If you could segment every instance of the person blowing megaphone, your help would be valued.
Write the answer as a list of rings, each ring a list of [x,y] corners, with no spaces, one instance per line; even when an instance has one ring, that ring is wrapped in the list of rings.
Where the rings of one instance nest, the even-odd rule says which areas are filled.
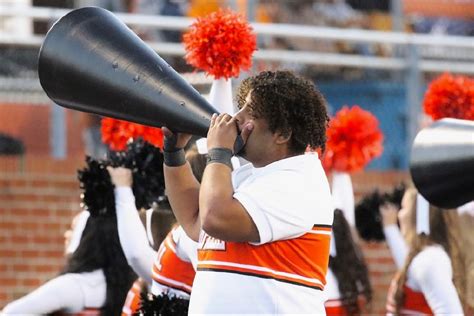
[[[324,150],[326,125],[328,121],[325,99],[311,83],[286,71],[266,71],[242,81],[237,98],[240,111],[233,117],[227,114],[213,115],[207,136],[208,162],[200,185],[194,177],[190,165],[185,161],[183,148],[191,136],[163,128],[165,136],[165,182],[171,206],[179,222],[190,237],[199,242],[197,271],[190,300],[189,314],[227,313],[324,313],[322,291],[324,287],[329,255],[330,234],[333,216],[329,185],[317,154],[304,155],[307,148]],[[230,161],[235,140],[239,134],[245,144],[239,154],[251,163],[232,171]]]

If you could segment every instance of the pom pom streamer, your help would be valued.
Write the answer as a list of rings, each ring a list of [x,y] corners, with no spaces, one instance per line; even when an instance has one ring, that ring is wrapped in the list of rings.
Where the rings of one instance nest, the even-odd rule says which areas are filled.
[[[204,71],[216,79],[222,78],[226,79],[239,76],[241,70],[248,70],[252,64],[252,55],[256,48],[256,36],[248,22],[240,14],[227,10],[220,9],[203,18],[199,18],[191,26],[188,32],[183,35],[183,41],[186,52],[185,58],[188,63],[193,66]]]
[[[168,295],[164,294],[157,296],[145,293],[142,293],[141,298],[140,309],[136,315],[143,316],[172,315],[177,316],[183,316],[188,315],[189,300],[187,300],[175,297],[169,297]]]
[[[332,170],[342,172],[352,172],[361,170],[373,159],[381,155],[383,150],[383,135],[378,126],[378,120],[374,115],[356,105],[351,108],[344,106],[330,122],[327,131],[327,141],[325,154],[323,156],[323,163],[326,170]]]
[[[425,113],[435,120],[446,118],[453,118],[469,120],[474,120],[474,79],[464,76],[455,76],[445,73],[430,83],[424,97],[423,104],[423,108]]]
[[[108,172],[106,168],[107,164],[105,162],[96,160],[90,157],[86,157],[86,167],[83,169],[78,171],[78,178],[80,182],[80,187],[83,191],[81,196],[82,202],[82,207],[90,212],[91,216],[108,215],[115,215],[115,205],[114,188]]]

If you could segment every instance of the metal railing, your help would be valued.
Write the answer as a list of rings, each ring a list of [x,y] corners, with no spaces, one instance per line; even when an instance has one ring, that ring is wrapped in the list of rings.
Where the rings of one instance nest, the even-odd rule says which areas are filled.
[[[254,60],[261,60],[283,62],[290,62],[296,64],[344,66],[358,68],[369,68],[393,70],[402,70],[413,67],[417,67],[423,72],[446,72],[474,74],[474,40],[470,37],[439,35],[412,34],[396,32],[388,32],[354,29],[345,29],[287,24],[273,24],[251,23],[258,36],[271,36],[309,39],[331,41],[340,41],[352,43],[362,43],[388,45],[402,47],[410,49],[442,48],[451,53],[437,59],[420,58],[417,65],[413,65],[405,57],[384,57],[368,55],[329,53],[315,51],[275,50],[260,48],[254,55]],[[194,19],[183,17],[158,16],[117,13],[116,14],[126,25],[154,28],[162,30],[186,30]],[[0,16],[7,17],[25,17],[40,21],[48,21],[53,22],[70,11],[63,9],[31,7],[12,7],[0,5]],[[6,34],[0,34],[0,44],[30,47],[39,47],[43,41],[41,36],[26,36],[22,37]],[[151,47],[160,54],[168,55],[183,56],[185,52],[181,44],[175,43],[147,42]],[[456,51],[461,51],[462,54],[452,54]],[[464,59],[459,61],[451,58]]]

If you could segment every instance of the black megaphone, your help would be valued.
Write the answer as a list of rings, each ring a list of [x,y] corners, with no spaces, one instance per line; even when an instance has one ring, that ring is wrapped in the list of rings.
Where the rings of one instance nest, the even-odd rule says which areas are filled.
[[[412,146],[410,166],[411,177],[420,194],[433,205],[446,209],[458,207],[474,199],[474,121],[446,118],[435,122],[418,133]]]
[[[183,132],[206,137],[212,114],[218,112],[166,62],[112,13],[104,9],[96,7],[85,7],[70,12],[56,22],[48,32],[40,49],[38,70],[40,83],[50,99],[62,106],[73,109],[157,127],[166,126],[176,132]]]

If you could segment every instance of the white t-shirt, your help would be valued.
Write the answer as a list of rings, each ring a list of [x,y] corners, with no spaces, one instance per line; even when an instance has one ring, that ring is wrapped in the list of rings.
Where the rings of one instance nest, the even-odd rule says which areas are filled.
[[[291,314],[296,313],[325,314],[323,291],[329,256],[329,244],[331,227],[333,220],[333,205],[327,179],[317,155],[297,156],[277,161],[262,168],[255,168],[249,164],[234,171],[233,176],[234,197],[243,205],[253,220],[259,232],[260,243],[237,243],[220,241],[202,232],[198,254],[198,266],[190,302],[190,314]]]

